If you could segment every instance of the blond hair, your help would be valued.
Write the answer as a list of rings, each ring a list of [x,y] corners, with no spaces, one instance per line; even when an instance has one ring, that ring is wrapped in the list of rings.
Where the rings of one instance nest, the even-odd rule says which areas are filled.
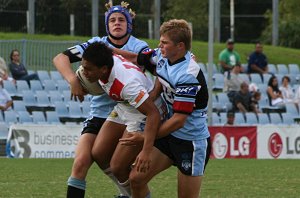
[[[188,23],[185,20],[181,19],[173,19],[163,23],[160,28],[160,35],[166,35],[176,44],[180,42],[183,42],[185,45],[186,50],[190,50],[191,48],[191,41],[192,37],[191,30]]]

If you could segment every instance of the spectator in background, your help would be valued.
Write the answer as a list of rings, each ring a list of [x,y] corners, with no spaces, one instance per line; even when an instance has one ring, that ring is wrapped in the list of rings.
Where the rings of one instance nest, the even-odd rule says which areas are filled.
[[[284,103],[283,102],[283,97],[281,91],[279,89],[278,85],[278,81],[276,77],[277,76],[272,76],[269,80],[268,84],[267,93],[269,101],[269,105],[272,106],[277,106],[282,107]]]
[[[256,113],[261,113],[260,109],[259,108],[259,102],[261,98],[261,92],[257,91],[253,92],[252,91],[251,104],[251,110]]]
[[[13,102],[13,101],[10,95],[7,91],[7,90],[1,87],[0,88],[0,109],[2,112],[7,110],[11,109]]]
[[[247,83],[245,82],[243,82],[240,87],[240,91],[236,94],[233,100],[233,107],[235,111],[236,112],[240,112],[244,113],[249,112],[253,112],[257,113],[258,111],[252,103],[251,100],[252,96],[249,90],[249,87]]]
[[[27,70],[24,65],[24,64],[20,62],[20,54],[18,50],[16,49],[15,49],[11,51],[10,55],[11,63],[9,64],[9,68],[13,78],[16,80],[25,80],[29,83],[30,80],[39,80],[38,76],[36,73],[32,74],[28,74]]]
[[[0,59],[0,85],[3,86],[3,81],[6,80],[13,81],[14,85],[15,84],[15,80],[11,77],[9,77],[8,73],[8,69],[5,61],[1,56]]]
[[[230,78],[230,71],[234,68],[232,67],[240,65],[240,56],[234,49],[234,42],[232,39],[228,39],[226,43],[227,43],[227,48],[222,51],[221,52],[219,55],[219,61],[221,69],[221,72],[225,74],[226,73],[227,73],[227,77]]]
[[[242,68],[239,64],[238,66],[234,66],[232,70],[231,71],[230,76],[231,76],[229,80],[226,76],[224,79],[224,85],[223,92],[227,93],[227,95],[230,101],[233,102],[233,99],[237,92],[238,93],[240,89],[240,87],[241,85],[244,80],[239,75],[242,70]]]
[[[281,86],[279,87],[279,91],[280,90],[282,94],[284,104],[285,103],[293,103],[294,101],[295,94],[294,93],[290,85],[290,78],[288,76],[284,76],[282,79]]]
[[[232,111],[228,111],[226,117],[227,115],[227,120],[225,124],[223,125],[227,126],[231,126],[234,125],[235,117],[235,113]]]
[[[263,47],[261,43],[259,42],[257,42],[255,46],[255,51],[249,56],[248,63],[248,73],[258,73],[262,76],[265,73],[269,73],[268,68],[268,61],[266,56],[263,52]]]

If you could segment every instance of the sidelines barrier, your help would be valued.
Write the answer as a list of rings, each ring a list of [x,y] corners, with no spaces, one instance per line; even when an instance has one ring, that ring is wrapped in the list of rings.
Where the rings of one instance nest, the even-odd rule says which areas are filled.
[[[211,134],[212,148],[211,158],[221,159],[226,158],[243,158],[266,159],[300,159],[300,133],[299,126],[295,125],[288,126],[268,125],[263,125],[259,126],[250,126],[232,127],[222,126],[209,128]],[[70,158],[74,157],[75,148],[79,139],[82,126],[80,125],[11,125],[8,136],[8,141],[10,144],[10,150],[12,157],[21,158]]]
[[[267,159],[300,159],[300,133],[299,126],[295,125],[288,126],[282,125],[259,125],[261,126],[245,127],[210,127],[212,145],[213,145],[212,149],[211,158],[221,159],[224,158],[244,158]]]

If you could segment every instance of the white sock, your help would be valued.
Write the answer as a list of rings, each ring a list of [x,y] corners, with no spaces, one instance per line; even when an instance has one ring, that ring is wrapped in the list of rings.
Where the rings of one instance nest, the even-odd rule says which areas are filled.
[[[131,195],[129,182],[128,179],[125,183],[124,181],[125,184],[127,182],[129,187],[129,191],[119,183],[117,179],[113,174],[111,171],[110,167],[102,171],[114,182],[114,183],[118,190],[121,195],[129,196],[130,197]]]
[[[122,183],[118,181],[118,185],[122,187],[123,191],[124,189],[126,194],[123,194],[130,197],[131,195],[131,191],[130,184],[129,180],[126,180],[126,181]]]

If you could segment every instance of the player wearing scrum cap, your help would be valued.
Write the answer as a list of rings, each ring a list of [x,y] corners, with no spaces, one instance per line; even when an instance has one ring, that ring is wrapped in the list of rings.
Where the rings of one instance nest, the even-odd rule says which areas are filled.
[[[130,9],[128,9],[128,3],[123,2],[119,5],[112,6],[109,2],[106,6],[108,10],[105,14],[105,25],[108,36],[100,37],[94,37],[84,43],[69,48],[65,51],[57,55],[53,60],[53,62],[57,69],[70,84],[71,93],[75,100],[83,101],[85,92],[72,68],[71,63],[81,61],[82,55],[87,47],[92,43],[101,41],[113,48],[117,48],[136,53],[140,52],[148,47],[147,43],[138,39],[131,35],[132,29],[132,21],[136,14]],[[86,186],[86,182],[85,180],[88,170],[91,166],[94,160],[98,161],[98,165],[108,177],[110,177],[119,188],[120,194],[130,196],[126,190],[130,186],[121,187],[112,173],[109,166],[109,161],[117,144],[94,145],[94,150],[105,150],[100,147],[106,147],[106,152],[98,155],[98,159],[92,159],[92,150],[97,134],[116,103],[109,98],[107,94],[97,96],[93,96],[91,100],[90,110],[90,114],[84,123],[84,126],[76,150],[71,175],[68,180],[68,184],[67,197],[84,197]],[[118,139],[121,138],[123,133],[118,134],[114,133],[114,136],[105,137],[104,141],[111,142],[118,142]]]

